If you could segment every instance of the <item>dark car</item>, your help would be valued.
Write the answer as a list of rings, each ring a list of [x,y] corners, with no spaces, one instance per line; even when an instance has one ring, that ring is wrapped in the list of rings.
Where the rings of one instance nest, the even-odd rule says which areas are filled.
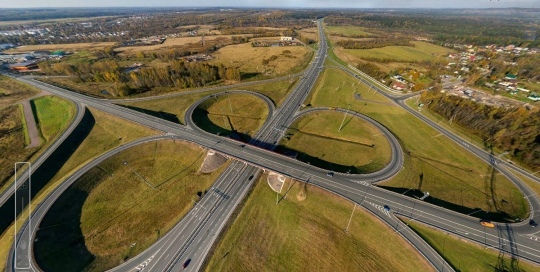
[[[386,211],[390,211],[390,207],[388,205],[384,205],[384,210]]]
[[[187,259],[184,263],[182,267],[182,269],[184,269],[188,266],[191,261],[191,259]]]
[[[333,177],[334,173],[332,172],[328,172],[327,175],[329,177]]]
[[[538,225],[534,220],[530,220],[529,223],[532,227],[537,227]]]

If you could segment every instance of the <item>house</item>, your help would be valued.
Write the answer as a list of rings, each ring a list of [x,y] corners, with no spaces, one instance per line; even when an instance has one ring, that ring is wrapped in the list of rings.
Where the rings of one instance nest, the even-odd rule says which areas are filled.
[[[402,90],[406,88],[406,85],[398,82],[394,82],[396,83],[393,83],[392,88],[398,90]]]
[[[525,92],[530,92],[530,90],[523,88],[517,88],[517,90]]]
[[[37,69],[39,68],[35,62],[22,62],[24,63],[19,63],[10,65],[9,67],[11,70],[18,71],[27,71]]]
[[[282,37],[279,39],[282,41],[292,41],[293,39],[293,37],[284,37],[286,36]]]
[[[510,79],[514,80],[518,78],[517,77],[516,75],[508,74],[505,76],[505,79]]]
[[[528,98],[534,101],[540,101],[540,96],[538,95],[531,95],[529,96],[528,97]]]

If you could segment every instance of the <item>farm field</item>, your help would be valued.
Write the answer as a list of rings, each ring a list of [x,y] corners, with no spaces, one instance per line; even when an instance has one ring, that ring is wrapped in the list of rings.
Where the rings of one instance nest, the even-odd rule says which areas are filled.
[[[356,209],[349,227],[349,233],[344,232],[353,207],[352,203],[338,196],[316,187],[299,182],[294,183],[286,198],[277,205],[275,192],[270,189],[266,181],[266,175],[262,175],[252,191],[243,208],[212,254],[205,271],[363,271],[432,271],[431,266],[401,237],[373,216],[362,209]],[[288,181],[283,187],[288,188],[292,185]]]
[[[85,43],[63,44],[53,44],[31,45],[27,45],[14,48],[5,51],[3,52],[9,54],[16,53],[20,53],[45,50],[48,51],[55,51],[59,50],[66,51],[78,52],[83,51],[95,51],[104,49],[104,48],[113,46],[117,43],[113,42],[96,42],[94,43]]]
[[[424,42],[414,41],[415,47],[399,46],[387,46],[382,48],[364,49],[343,49],[343,53],[349,54],[356,57],[363,58],[379,59],[380,60],[389,59],[397,61],[408,62],[427,60],[435,59],[438,56],[452,52],[454,52],[454,50]]]
[[[475,216],[490,217],[494,220],[513,220],[517,218],[525,218],[529,212],[528,206],[521,193],[508,179],[488,165],[453,142],[402,109],[398,107],[367,101],[355,101],[350,93],[342,92],[334,92],[332,88],[324,87],[326,83],[321,80],[313,95],[305,102],[310,104],[314,107],[336,107],[347,108],[351,103],[351,110],[356,111],[371,117],[384,125],[398,138],[405,154],[405,169],[393,178],[378,185],[402,193],[410,189],[413,195],[421,195],[421,192],[429,191],[431,196],[426,201],[464,213],[469,213],[475,209],[480,208],[489,213],[476,213]],[[502,200],[512,204],[508,205],[502,204]],[[345,85],[350,84],[352,77],[349,81],[345,81]],[[329,73],[328,68],[324,73]]]
[[[37,242],[34,248],[36,259],[41,268],[47,271],[63,271],[67,270],[88,271],[103,271],[119,265],[128,259],[136,255],[152,244],[170,229],[195,205],[191,200],[198,200],[227,166],[223,166],[210,174],[199,174],[198,169],[204,158],[206,150],[194,144],[181,141],[164,140],[150,142],[133,147],[108,159],[85,174],[66,191],[53,206],[41,223],[41,228],[36,235]],[[154,189],[144,182],[128,167],[124,166],[124,161],[128,162],[130,167],[156,188]]]
[[[32,210],[39,203],[66,178],[68,174],[72,173],[77,169],[97,156],[115,147],[142,137],[158,134],[158,132],[138,125],[93,109],[87,109],[87,112],[77,129],[75,129],[60,148],[50,158],[41,168],[41,172],[35,174],[32,180],[32,188],[43,188],[33,197]],[[13,241],[14,226],[10,225],[0,236],[0,258],[6,259],[11,245]],[[27,218],[27,212],[23,211],[19,217],[17,225],[19,228]],[[5,269],[6,262],[0,262],[0,272]],[[13,210],[9,210],[9,215],[13,214]]]
[[[290,126],[285,138],[281,141],[277,152],[293,151],[299,153],[297,158],[312,165],[333,171],[356,174],[374,172],[383,168],[390,161],[391,155],[390,145],[385,137],[381,136],[381,132],[375,127],[360,118],[351,116],[345,117],[344,127],[338,132],[345,113],[333,111],[311,113],[300,118]]]
[[[253,75],[281,75],[299,72],[309,61],[313,53],[307,48],[303,46],[266,47],[254,47],[248,42],[243,44],[231,45],[220,49],[211,55],[215,58],[209,63],[217,65],[221,63],[226,67],[236,67],[240,69],[241,73]],[[264,60],[268,61],[265,65]]]
[[[207,100],[199,105],[194,111],[193,116],[193,120],[196,125],[206,131],[213,134],[228,135],[234,134],[238,136],[244,141],[249,141],[263,124],[266,121],[269,111],[264,101],[253,95],[237,93],[238,94],[222,95]]]
[[[144,46],[129,46],[116,48],[115,51],[121,56],[129,54],[135,54],[140,51],[147,52],[151,52],[159,50],[164,50],[175,49],[175,47],[190,44],[200,44],[203,36],[188,36],[182,37],[172,38],[166,39],[164,43],[160,44]],[[204,36],[205,42],[216,40],[222,40],[229,39],[234,36],[245,37],[245,36],[250,37],[250,34],[243,34],[239,35],[218,35]]]
[[[456,271],[470,271],[481,272],[502,271],[516,271],[531,272],[540,270],[540,266],[528,262],[523,260],[513,261],[511,256],[505,255],[490,249],[486,249],[480,245],[448,234],[414,221],[408,221],[409,226],[423,238],[452,265]]]
[[[375,35],[371,33],[366,28],[354,26],[325,26],[325,32],[329,34],[327,35],[333,36],[337,35],[352,36],[362,36]]]

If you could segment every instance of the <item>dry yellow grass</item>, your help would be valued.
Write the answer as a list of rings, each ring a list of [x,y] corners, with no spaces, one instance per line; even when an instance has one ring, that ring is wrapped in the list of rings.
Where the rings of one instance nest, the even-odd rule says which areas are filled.
[[[192,43],[200,43],[203,37],[200,36],[189,36],[191,37],[186,37],[172,38],[168,39],[162,44],[153,45],[145,46],[131,46],[116,48],[114,51],[120,53],[120,57],[123,54],[131,54],[139,52],[139,51],[150,52],[158,50],[175,49],[175,47],[184,45]],[[249,34],[244,34],[242,35],[221,35],[205,36],[204,39],[206,41],[210,41],[218,39],[229,39],[234,36],[252,36]]]
[[[180,26],[176,28],[179,29],[197,29],[197,31],[199,35],[201,34],[218,35],[222,33],[218,30],[213,28],[216,28],[216,26],[214,25],[188,25],[184,26]]]
[[[96,110],[90,109],[95,123],[87,137],[82,142],[66,162],[51,180],[32,200],[32,210],[49,194],[70,174],[94,157],[115,147],[142,137],[157,134],[156,131],[138,125],[108,114]],[[0,260],[6,260],[13,240],[14,227],[12,224],[0,237]],[[27,211],[23,211],[16,222],[19,229],[27,218]],[[6,262],[0,262],[0,271],[5,271]]]
[[[370,214],[361,209],[356,209],[349,228],[349,233],[344,232],[353,207],[352,203],[336,195],[313,186],[297,182],[288,193],[287,198],[276,206],[275,193],[269,188],[263,175],[254,189],[241,212],[217,247],[205,271],[377,271],[433,271],[430,265],[400,236]],[[288,188],[291,183],[287,182],[283,187]]]
[[[298,31],[302,36],[316,41],[318,40],[318,32],[316,27],[312,27],[314,28],[306,28]]]
[[[79,52],[80,51],[95,51],[100,50],[106,47],[110,47],[115,45],[115,42],[98,42],[94,43],[86,43],[64,44],[54,44],[32,45],[27,45],[3,51],[8,54],[37,51],[44,50],[50,51],[54,51],[58,50]]]
[[[242,73],[261,73],[269,75],[278,75],[287,73],[305,62],[308,57],[309,49],[303,46],[271,47],[254,47],[249,43],[233,45],[222,48],[212,55],[216,58],[210,62],[214,64],[222,63],[225,67],[238,67]],[[269,60],[272,56],[276,56],[276,60],[270,60],[267,65],[263,65],[263,60],[265,59]],[[291,53],[283,53],[288,50]]]

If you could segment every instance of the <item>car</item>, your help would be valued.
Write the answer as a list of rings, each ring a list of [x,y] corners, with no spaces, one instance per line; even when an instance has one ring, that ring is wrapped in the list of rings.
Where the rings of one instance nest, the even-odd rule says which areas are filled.
[[[532,227],[537,227],[538,225],[534,220],[530,220],[529,223]]]
[[[329,177],[333,177],[334,173],[332,172],[328,172],[327,175]]]
[[[480,220],[480,224],[485,227],[487,227],[494,228],[494,224],[487,220]]]
[[[388,205],[384,205],[384,210],[386,211],[390,211],[390,207]]]
[[[191,261],[191,259],[187,259],[184,263],[182,267],[182,269],[184,269],[188,266]]]

